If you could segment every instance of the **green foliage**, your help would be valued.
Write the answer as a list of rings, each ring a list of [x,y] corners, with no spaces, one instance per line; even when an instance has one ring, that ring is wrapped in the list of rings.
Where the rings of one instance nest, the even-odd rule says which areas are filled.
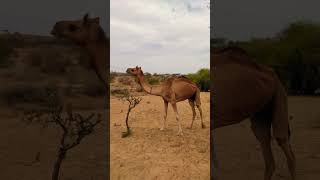
[[[158,75],[154,74],[156,75],[147,74],[145,75],[146,79],[150,85],[156,85],[160,84],[160,82],[164,79],[162,78]]]
[[[187,78],[190,78],[189,79],[197,84],[201,91],[209,91],[210,87],[210,70],[205,68],[201,69],[196,73],[190,74],[189,75],[188,73]]]
[[[290,93],[295,94],[311,94],[318,88],[320,88],[320,24],[316,24],[311,22],[297,22],[290,25],[273,38],[255,39],[245,42],[238,42],[235,44],[245,49],[254,60],[258,63],[267,65],[273,68],[277,73],[282,81],[286,86]]]

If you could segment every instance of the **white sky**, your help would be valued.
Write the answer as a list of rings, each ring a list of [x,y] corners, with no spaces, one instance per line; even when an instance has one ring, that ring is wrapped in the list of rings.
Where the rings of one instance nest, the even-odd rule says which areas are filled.
[[[195,72],[201,68],[209,68],[210,62],[209,58],[210,54],[210,28],[210,12],[206,5],[206,1],[198,0],[112,0],[110,3],[110,28],[111,38],[110,42],[111,46],[111,71],[123,72],[129,67],[141,66],[144,72],[157,73],[188,73]]]

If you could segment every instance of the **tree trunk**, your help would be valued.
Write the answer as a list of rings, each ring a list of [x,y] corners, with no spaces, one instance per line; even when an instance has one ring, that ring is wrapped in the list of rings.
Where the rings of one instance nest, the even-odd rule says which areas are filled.
[[[126,122],[127,131],[129,134],[130,128],[128,122],[129,117],[131,109],[130,106],[127,112],[126,119],[125,123]]]
[[[62,163],[65,158],[66,154],[67,151],[65,150],[66,149],[60,148],[58,154],[58,156],[54,164],[52,176],[52,180],[59,180],[59,176],[60,168]]]

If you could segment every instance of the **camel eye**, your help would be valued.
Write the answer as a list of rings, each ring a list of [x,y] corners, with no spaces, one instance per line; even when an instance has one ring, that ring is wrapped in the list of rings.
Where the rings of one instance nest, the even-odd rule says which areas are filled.
[[[78,28],[78,27],[72,24],[70,25],[69,26],[69,31],[72,32],[76,31]]]

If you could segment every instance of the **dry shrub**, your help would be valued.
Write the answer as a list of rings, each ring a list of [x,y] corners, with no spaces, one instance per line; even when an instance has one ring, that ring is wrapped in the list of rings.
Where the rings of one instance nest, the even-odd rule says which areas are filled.
[[[0,97],[1,98],[9,105],[11,105],[19,103],[27,103],[40,104],[46,101],[44,97],[46,90],[51,89],[55,89],[55,87],[49,87],[51,86],[45,87],[33,87],[29,85],[25,84],[27,85],[18,85],[8,88],[5,89],[1,92]]]
[[[122,97],[130,95],[129,94],[129,90],[125,88],[115,87],[111,89],[110,92],[112,95],[117,96],[121,96]]]
[[[133,82],[131,78],[126,76],[123,76],[118,78],[118,82],[124,85],[130,85],[128,86],[132,85]]]
[[[66,72],[69,65],[70,66],[71,66],[73,61],[79,61],[79,58],[70,55],[67,50],[66,50],[62,48],[38,48],[30,53],[26,58],[26,62],[29,66],[39,68],[43,73],[50,74],[62,74]]]

